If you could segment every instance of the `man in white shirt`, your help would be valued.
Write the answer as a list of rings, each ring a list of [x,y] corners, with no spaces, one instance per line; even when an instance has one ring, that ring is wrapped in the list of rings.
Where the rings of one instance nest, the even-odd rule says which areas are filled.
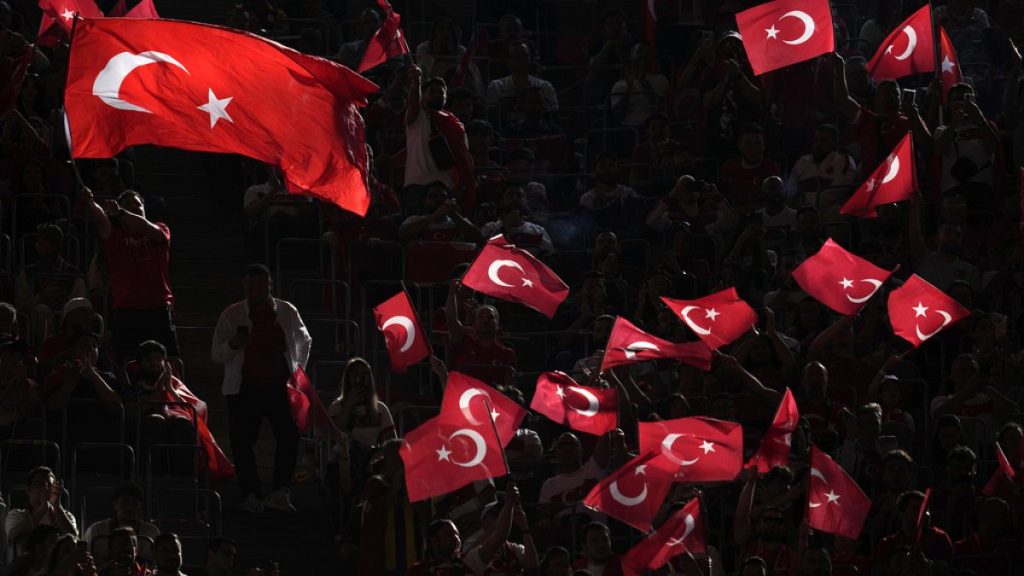
[[[629,187],[619,184],[619,170],[618,159],[613,153],[605,151],[596,155],[594,175],[595,183],[594,187],[582,195],[578,201],[581,207],[593,210],[608,208],[616,204],[620,207],[628,201],[638,198],[636,191]]]
[[[28,491],[28,507],[24,509],[14,509],[7,513],[4,526],[8,545],[20,546],[37,525],[50,525],[56,527],[61,533],[77,537],[78,531],[74,516],[62,507],[60,502],[61,486],[57,481],[52,470],[42,465],[30,471],[27,477]]]
[[[530,74],[532,59],[532,53],[530,47],[524,42],[511,43],[507,48],[507,61],[510,72],[509,76],[493,80],[488,84],[486,98],[489,106],[496,106],[517,102],[530,87],[540,87],[543,97],[545,112],[556,112],[559,106],[555,89],[550,82]]]
[[[582,460],[582,447],[580,441],[574,434],[567,432],[559,436],[552,449],[556,463],[557,471],[555,475],[545,480],[541,487],[539,498],[541,514],[549,519],[562,519],[577,510],[584,511],[580,503],[592,487],[605,476],[609,455],[609,442],[608,435],[602,435],[595,446],[593,456],[584,464]],[[598,513],[587,512],[595,519],[603,520],[604,516]]]
[[[817,205],[819,192],[823,195],[822,205],[828,206],[839,201],[841,196],[835,188],[852,185],[858,176],[856,164],[850,155],[838,150],[839,130],[832,124],[821,124],[815,130],[813,135],[811,153],[801,156],[796,162],[791,170],[788,187],[791,193],[801,195],[798,204]]]
[[[481,228],[483,238],[490,238],[498,234],[503,234],[507,240],[513,243],[518,247],[528,251],[536,256],[543,256],[553,251],[553,245],[548,233],[544,227],[526,220],[524,216],[525,209],[524,202],[510,202],[503,205],[500,219],[486,224]]]
[[[283,511],[294,511],[289,494],[289,487],[296,463],[299,433],[291,416],[287,383],[296,369],[305,367],[311,344],[311,338],[296,308],[286,301],[274,298],[271,292],[272,284],[269,270],[261,264],[251,264],[246,270],[243,282],[246,299],[230,306],[222,312],[215,328],[211,352],[214,361],[226,367],[222,391],[227,398],[230,440],[243,500],[242,510],[259,513],[265,507]],[[253,450],[264,419],[268,419],[275,437],[273,491],[263,502],[259,500],[260,484]]]

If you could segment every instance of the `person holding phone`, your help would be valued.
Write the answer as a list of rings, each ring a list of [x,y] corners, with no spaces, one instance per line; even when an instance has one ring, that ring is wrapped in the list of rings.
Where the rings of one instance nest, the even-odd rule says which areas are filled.
[[[949,103],[947,113],[943,116],[947,123],[935,129],[934,136],[935,152],[942,158],[942,170],[940,180],[940,190],[944,194],[956,188],[979,189],[991,189],[994,184],[994,166],[999,160],[1002,153],[1001,135],[993,123],[987,119],[975,101],[974,87],[962,82],[950,88],[948,96]]]
[[[44,465],[30,471],[26,479],[29,500],[27,508],[11,510],[6,516],[4,527],[8,543],[19,547],[36,526],[47,525],[56,527],[61,533],[77,537],[78,529],[74,516],[62,506],[60,499],[63,489],[62,484],[58,482],[52,470]]]
[[[252,264],[246,268],[243,283],[245,299],[231,305],[221,313],[215,329],[211,351],[212,359],[226,368],[221,392],[227,397],[230,441],[243,501],[241,507],[244,511],[261,512],[265,507],[280,511],[295,512],[288,490],[297,460],[299,432],[289,410],[288,381],[297,369],[304,368],[308,358],[312,340],[295,306],[286,301],[273,297],[270,271],[263,264]],[[273,492],[264,500],[260,500],[260,482],[257,471],[254,449],[264,419],[269,420],[276,442],[274,459]]]

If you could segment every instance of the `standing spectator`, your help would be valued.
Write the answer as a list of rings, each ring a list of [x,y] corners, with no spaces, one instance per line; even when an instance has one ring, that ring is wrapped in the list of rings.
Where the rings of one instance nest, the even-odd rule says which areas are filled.
[[[591,574],[599,574],[603,576],[621,576],[625,574],[620,557],[613,552],[609,528],[602,522],[594,521],[583,527],[582,534],[582,557],[574,563],[573,568]]]
[[[379,81],[382,90],[378,98],[363,110],[366,127],[366,141],[380,158],[381,170],[390,169],[392,157],[397,155],[405,147],[406,125],[406,106],[411,79],[408,69],[400,66],[385,67]],[[382,170],[380,176],[390,183],[392,179]]]
[[[719,37],[717,45],[717,62],[705,70],[699,84],[703,100],[703,122],[707,132],[707,143],[712,153],[720,159],[730,154],[743,126],[759,119],[762,100],[761,89],[752,81],[753,75],[745,55],[740,35],[734,31],[727,31]]]
[[[85,296],[85,286],[80,270],[63,258],[62,251],[65,236],[62,231],[56,224],[45,224],[39,228],[35,244],[36,258],[35,262],[24,266],[18,275],[16,300],[19,308],[29,316],[31,329],[30,333],[36,341],[30,344],[35,347],[41,344],[43,336],[54,332],[54,312],[61,309],[70,299]]]
[[[669,90],[668,79],[663,75],[651,72],[651,49],[648,45],[640,43],[633,46],[629,59],[623,69],[623,78],[614,84],[611,90],[610,99],[611,112],[621,125],[638,127],[643,125],[651,115],[661,107]]]
[[[242,510],[259,513],[265,507],[281,511],[296,511],[290,500],[289,487],[296,463],[299,433],[290,413],[287,383],[296,369],[304,367],[310,351],[311,339],[297,310],[291,303],[272,297],[272,284],[269,270],[261,264],[253,264],[246,268],[243,283],[245,299],[230,306],[221,313],[214,333],[211,354],[214,361],[226,367],[222,390],[227,399],[229,419],[230,440],[243,500]],[[264,418],[269,420],[276,442],[274,458],[273,492],[263,502],[259,501],[260,487],[254,450]]]
[[[730,201],[740,215],[745,215],[764,206],[761,187],[765,179],[774,176],[781,176],[781,168],[777,162],[765,156],[765,139],[763,127],[756,124],[748,124],[741,128],[737,141],[737,146],[740,156],[729,159],[722,164],[720,172],[720,183],[723,193]]]
[[[169,284],[168,273],[170,230],[165,224],[147,221],[142,198],[138,193],[130,190],[121,194],[116,201],[105,200],[102,206],[96,203],[89,188],[84,188],[80,193],[80,204],[89,214],[103,245],[111,278],[113,297],[112,327],[114,332],[114,351],[118,358],[129,358],[139,343],[148,340],[155,340],[163,344],[171,355],[180,355],[172,314],[173,296]]]
[[[441,242],[463,241],[476,242],[481,239],[480,230],[468,219],[463,214],[459,204],[451,198],[449,188],[443,182],[435,181],[426,185],[427,190],[422,207],[422,213],[410,215],[401,224],[398,230],[398,237],[401,241],[408,242],[422,241]]]
[[[499,107],[503,110],[509,110],[522,107],[524,95],[528,89],[536,87],[541,89],[544,111],[549,113],[557,112],[559,106],[556,91],[551,83],[531,74],[533,59],[533,54],[529,45],[525,42],[515,42],[508,45],[505,55],[510,73],[508,76],[494,79],[487,85],[487,105]]]
[[[875,53],[881,43],[886,37],[905,17],[903,0],[890,0],[876,3],[876,11],[874,17],[866,20],[859,30],[859,41],[856,46],[859,52],[870,55]]]
[[[119,486],[114,490],[112,498],[113,505],[112,516],[107,519],[98,521],[88,526],[84,533],[83,538],[99,562],[116,557],[108,547],[113,545],[112,536],[118,529],[131,528],[134,536],[143,538],[137,547],[139,557],[149,560],[153,559],[152,544],[160,533],[160,528],[144,520],[143,503],[144,499],[142,489],[137,485],[129,483]]]
[[[937,127],[934,133],[935,152],[942,160],[940,191],[945,194],[960,186],[975,194],[983,193],[987,196],[992,194],[996,167],[1001,164],[1002,143],[998,128],[986,118],[976,103],[974,90],[969,84],[958,84],[949,90],[949,124]]]
[[[362,59],[369,41],[381,26],[381,16],[375,8],[366,8],[360,12],[358,23],[358,38],[342,44],[335,58],[339,62],[352,70],[356,70]]]
[[[461,193],[460,203],[464,209],[471,212],[474,207],[475,176],[467,139],[462,123],[451,113],[444,110],[447,91],[447,83],[439,77],[432,77],[421,84],[422,71],[414,66],[408,71],[410,84],[406,107],[406,160],[404,186],[423,186],[435,182],[441,182],[450,188],[458,188]]]
[[[7,512],[4,527],[8,544],[18,546],[38,525],[48,525],[56,527],[61,533],[77,537],[78,529],[74,516],[62,506],[60,499],[63,489],[50,468],[41,466],[31,470],[25,479],[28,486],[28,507],[24,509],[14,509]]]
[[[840,195],[834,188],[852,185],[858,176],[857,167],[852,157],[838,149],[839,132],[836,126],[829,124],[819,124],[813,132],[811,152],[800,157],[794,165],[790,173],[788,187],[791,194],[797,194],[797,205],[806,204],[817,205],[821,192],[828,195],[823,199],[825,205],[838,207]]]

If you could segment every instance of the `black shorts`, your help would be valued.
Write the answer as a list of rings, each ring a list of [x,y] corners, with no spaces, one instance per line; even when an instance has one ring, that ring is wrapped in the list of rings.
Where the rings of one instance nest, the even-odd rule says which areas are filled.
[[[141,343],[148,340],[156,340],[165,346],[169,356],[180,356],[176,335],[176,331],[170,307],[164,308],[144,309],[113,308],[112,328],[114,333],[114,352],[120,360],[134,357],[137,346]]]

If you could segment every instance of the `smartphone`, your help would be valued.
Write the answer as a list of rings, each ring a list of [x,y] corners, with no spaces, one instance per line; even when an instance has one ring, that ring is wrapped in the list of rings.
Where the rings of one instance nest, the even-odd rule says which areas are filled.
[[[916,89],[902,89],[902,99],[903,103],[907,106],[912,105],[916,103]]]

